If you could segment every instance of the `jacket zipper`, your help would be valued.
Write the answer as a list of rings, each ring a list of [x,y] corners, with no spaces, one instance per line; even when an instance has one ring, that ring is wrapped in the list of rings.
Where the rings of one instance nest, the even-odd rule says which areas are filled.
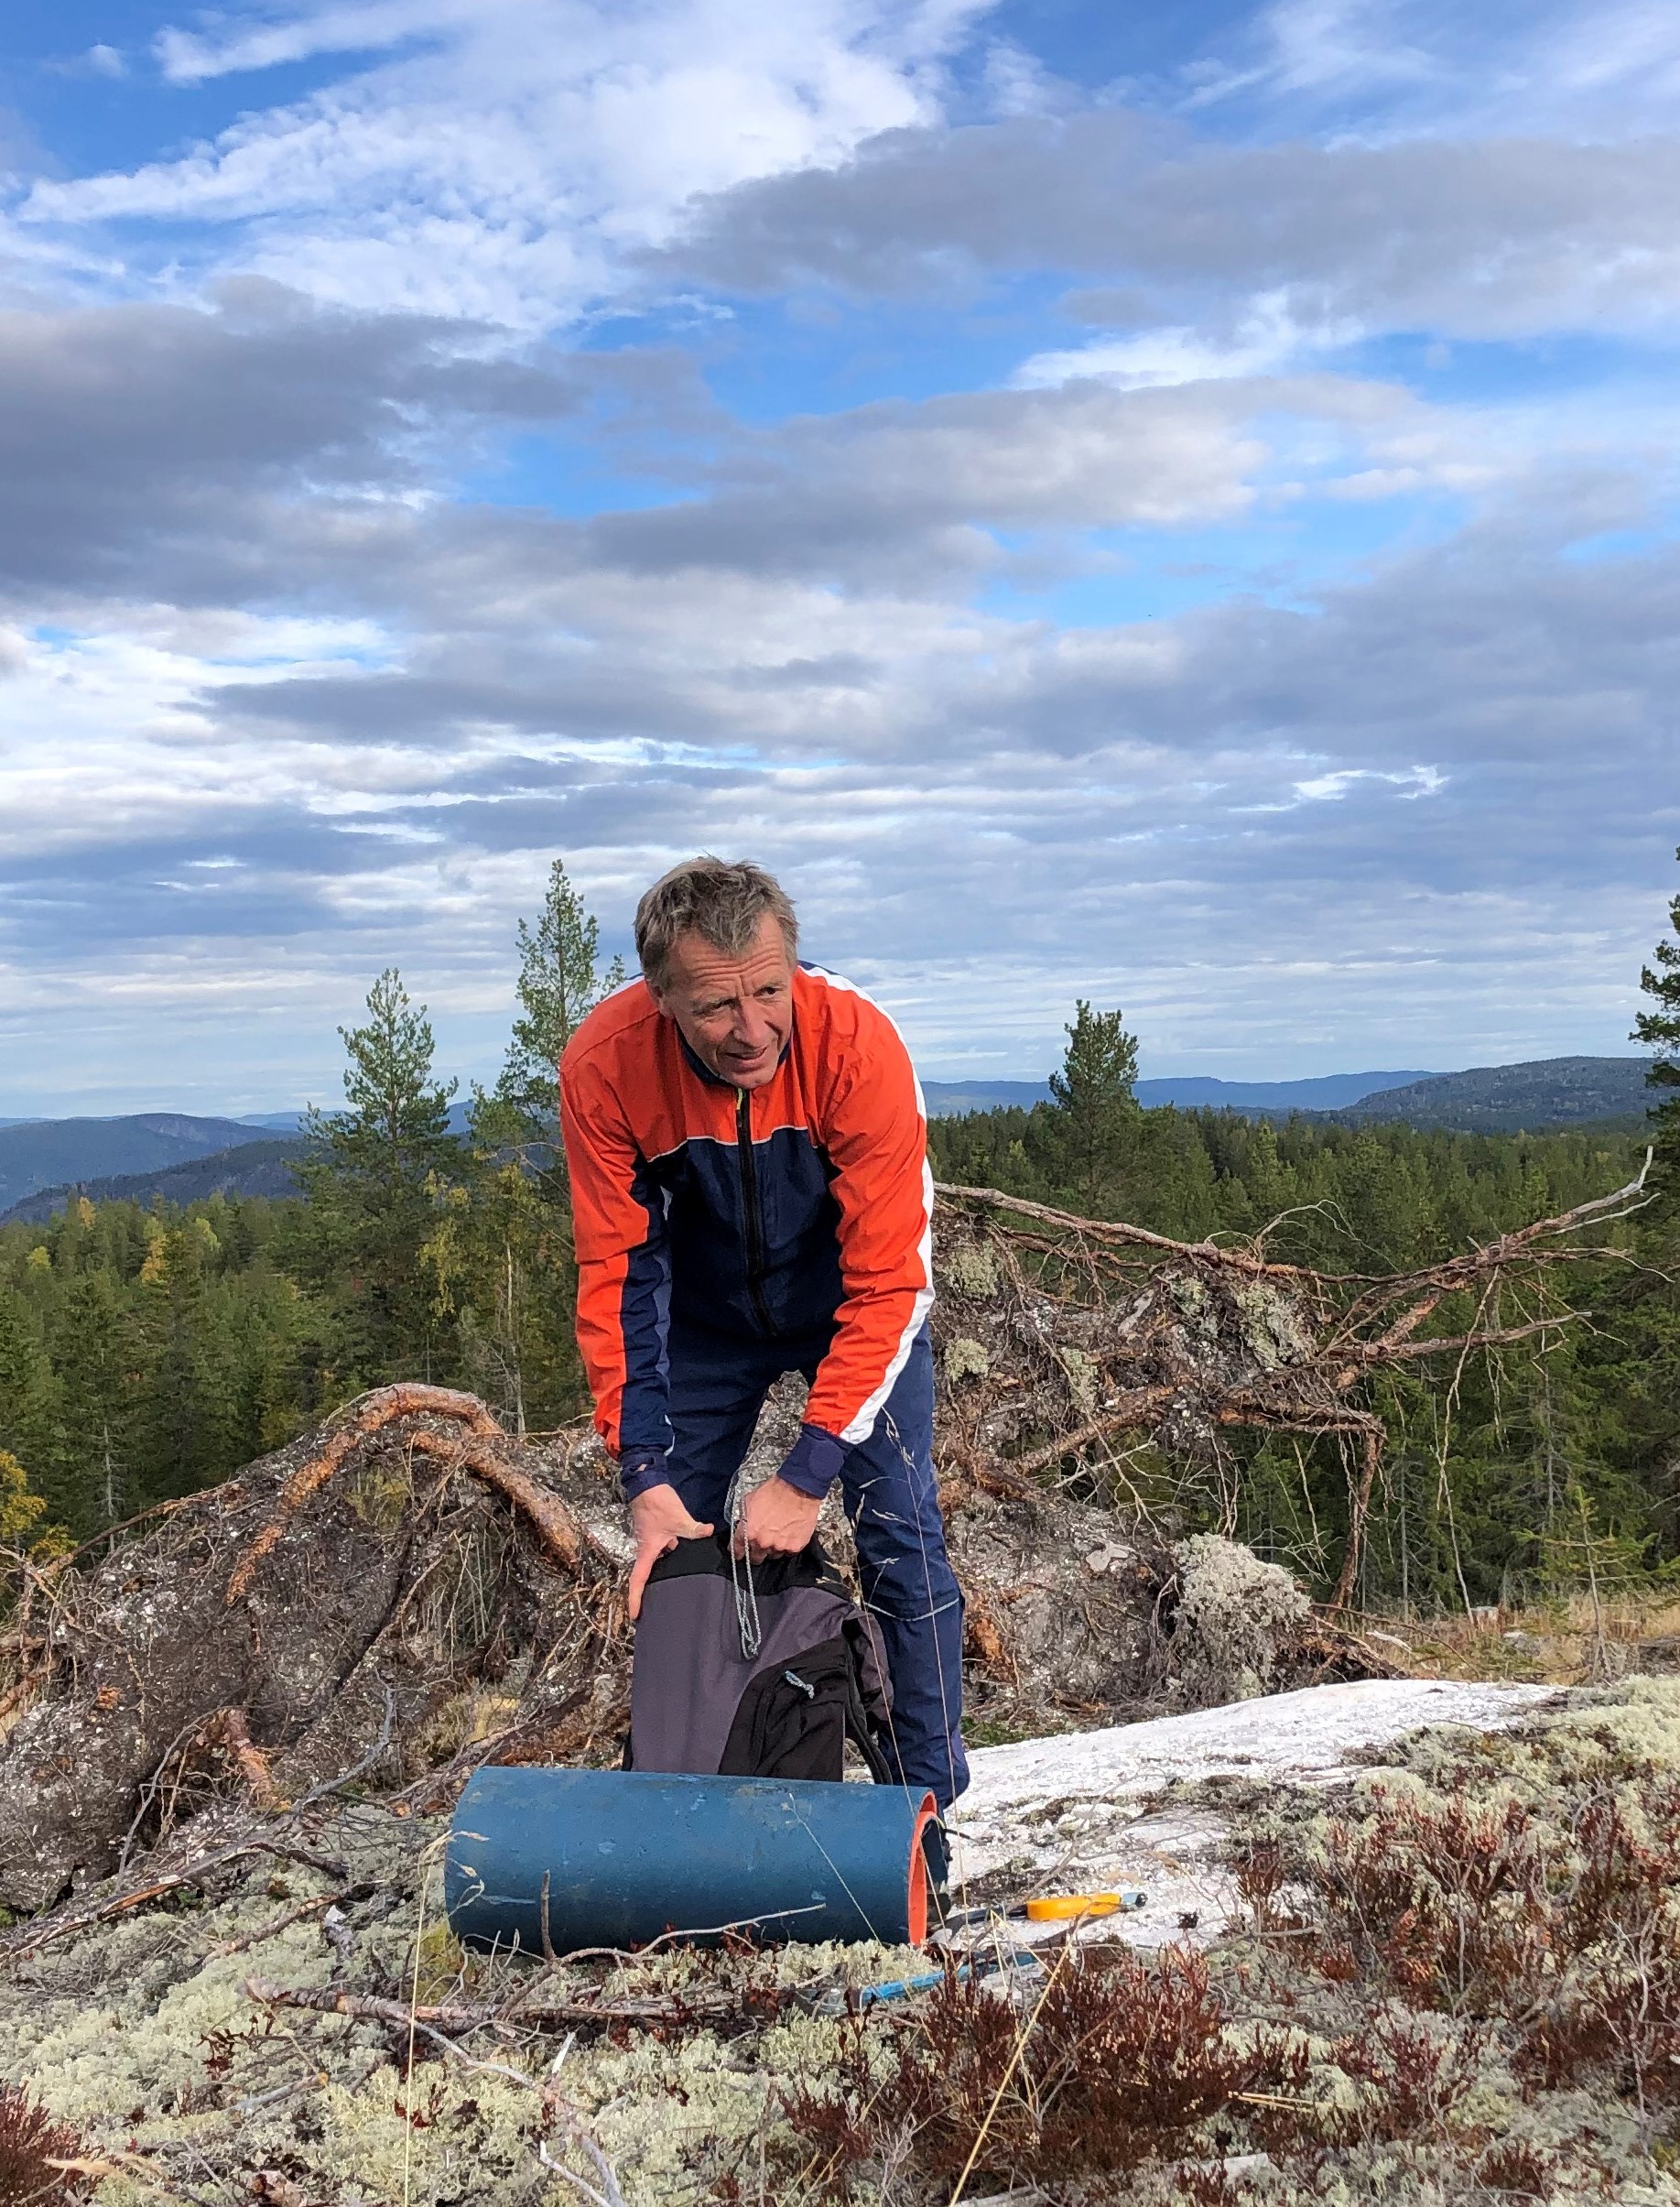
[[[755,1315],[766,1333],[773,1336],[776,1333],[764,1293],[764,1245],[751,1125],[750,1091],[737,1091],[737,1141],[742,1178],[747,1258],[747,1283]]]

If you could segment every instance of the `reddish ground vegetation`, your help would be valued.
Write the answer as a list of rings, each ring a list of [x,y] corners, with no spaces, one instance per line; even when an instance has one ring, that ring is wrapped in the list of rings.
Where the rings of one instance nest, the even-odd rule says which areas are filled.
[[[89,2158],[73,2127],[58,2122],[24,2090],[8,2084],[0,2084],[0,2207],[65,2207],[88,2196],[86,2173],[65,2166]]]

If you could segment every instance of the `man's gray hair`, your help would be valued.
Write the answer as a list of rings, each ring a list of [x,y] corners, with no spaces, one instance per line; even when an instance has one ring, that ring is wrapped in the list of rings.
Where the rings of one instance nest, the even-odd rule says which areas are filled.
[[[695,932],[712,948],[732,957],[743,957],[752,950],[765,915],[776,919],[792,960],[797,955],[797,923],[791,901],[771,874],[748,861],[727,863],[708,853],[673,867],[648,889],[638,904],[634,936],[642,969],[649,985],[658,992],[668,987],[670,953],[679,937]]]

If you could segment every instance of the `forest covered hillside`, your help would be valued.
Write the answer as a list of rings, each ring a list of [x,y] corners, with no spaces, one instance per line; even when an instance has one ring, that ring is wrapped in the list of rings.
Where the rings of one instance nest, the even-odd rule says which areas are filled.
[[[1356,1122],[1397,1121],[1417,1127],[1501,1132],[1620,1122],[1631,1128],[1642,1121],[1650,1103],[1648,1058],[1570,1057],[1479,1068],[1423,1078],[1408,1084],[1369,1093],[1338,1113]]]
[[[254,1130],[233,1119],[157,1111],[120,1117],[22,1121],[0,1125],[0,1212],[37,1190],[93,1178],[156,1172],[255,1138]]]
[[[44,1223],[81,1197],[99,1204],[119,1201],[184,1206],[218,1195],[288,1197],[298,1190],[290,1165],[305,1153],[302,1140],[281,1136],[253,1139],[154,1170],[74,1180],[34,1191],[0,1212],[0,1223]]]

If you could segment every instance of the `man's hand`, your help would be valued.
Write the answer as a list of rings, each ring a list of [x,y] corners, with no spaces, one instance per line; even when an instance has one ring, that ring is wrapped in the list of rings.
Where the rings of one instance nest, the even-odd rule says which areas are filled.
[[[638,1619],[646,1581],[656,1561],[681,1539],[706,1538],[715,1529],[710,1524],[698,1522],[688,1513],[674,1486],[661,1482],[635,1496],[630,1505],[633,1530],[638,1545],[627,1588],[627,1613],[632,1623]]]
[[[804,1549],[815,1531],[821,1507],[821,1499],[807,1496],[777,1475],[764,1482],[748,1496],[739,1515],[734,1539],[734,1552],[756,1560],[770,1554],[797,1553]]]

